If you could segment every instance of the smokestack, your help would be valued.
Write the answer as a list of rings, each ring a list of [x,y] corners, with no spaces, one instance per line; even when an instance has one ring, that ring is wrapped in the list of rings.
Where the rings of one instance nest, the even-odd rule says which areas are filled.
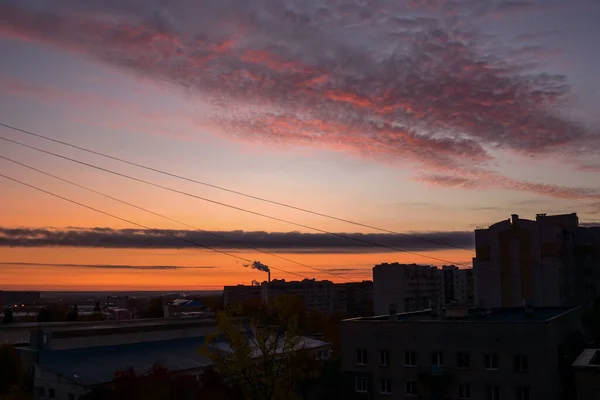
[[[270,271],[268,271],[268,282],[270,283],[271,280]]]

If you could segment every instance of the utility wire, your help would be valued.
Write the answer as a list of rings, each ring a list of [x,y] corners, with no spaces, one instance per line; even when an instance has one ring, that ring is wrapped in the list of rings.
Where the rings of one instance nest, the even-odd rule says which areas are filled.
[[[370,247],[375,247],[386,248],[398,252],[402,252],[429,259],[446,263],[465,266],[471,268],[470,264],[458,263],[448,260],[425,255],[391,246],[369,241],[339,233],[332,232],[280,218],[214,200],[175,189],[139,178],[134,177],[105,168],[101,167],[45,150],[20,142],[0,136],[0,139],[15,144],[40,152],[93,168],[99,170],[152,186],[194,198],[254,215],[312,230],[322,233],[357,242]]]
[[[86,152],[140,168],[144,169],[182,180],[209,187],[230,193],[279,206],[346,223],[387,233],[408,237],[435,244],[473,252],[475,250],[455,245],[413,235],[394,231],[350,220],[315,211],[304,208],[265,198],[230,189],[217,185],[197,180],[134,162],[118,157],[85,148],[63,141],[5,124],[0,122],[0,126],[22,133],[50,141]]]
[[[235,243],[240,246],[269,255],[288,262],[323,273],[331,275],[348,281],[352,281],[350,279],[342,275],[333,273],[329,271],[317,268],[279,255],[262,249],[247,245],[240,241],[228,238],[213,232],[198,228],[192,225],[185,223],[164,215],[136,205],[98,191],[69,180],[41,170],[34,167],[7,157],[0,155],[0,158],[45,175],[93,193],[126,205],[159,217],[210,235],[217,238],[233,243]]]
[[[52,196],[82,207],[119,220],[169,237],[185,242],[192,245],[220,253],[243,261],[252,263],[252,260],[224,251],[208,246],[203,245],[193,241],[174,235],[162,230],[149,227],[101,210],[84,204],[82,203],[43,189],[14,178],[5,175],[0,173],[0,177],[4,178],[28,187]],[[274,267],[270,267],[270,268],[283,272],[304,278],[311,279],[306,276]]]

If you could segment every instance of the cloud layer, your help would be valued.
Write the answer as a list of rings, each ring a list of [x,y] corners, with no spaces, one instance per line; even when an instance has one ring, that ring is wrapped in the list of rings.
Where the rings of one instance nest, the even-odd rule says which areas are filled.
[[[0,262],[0,265],[9,265],[45,267],[67,267],[80,268],[103,269],[120,269],[143,270],[167,270],[190,269],[213,269],[213,266],[179,266],[157,265],[126,265],[104,264],[68,264],[46,263],[37,263],[15,262]]]
[[[541,3],[523,0],[412,0],[403,2],[383,0],[342,1],[306,0],[269,0],[143,1],[133,0],[93,2],[28,0],[0,2],[0,34],[49,43],[155,79],[170,82],[208,99],[213,108],[212,117],[198,122],[220,130],[234,139],[306,145],[351,153],[385,162],[412,164],[425,170],[420,180],[441,186],[482,187],[481,183],[555,197],[598,200],[598,191],[514,181],[491,173],[492,150],[510,151],[533,156],[559,156],[576,164],[579,156],[597,156],[600,149],[599,131],[564,116],[561,112],[570,89],[566,77],[541,72],[538,61],[556,50],[530,43],[535,35],[524,36],[509,49],[510,58],[490,50],[485,36],[468,23],[472,18],[497,17],[510,13],[543,11],[566,2]]]
[[[125,248],[171,248],[194,247],[174,238],[150,231],[141,229],[82,228],[56,229],[0,228],[0,246],[25,247],[63,246],[82,247]],[[264,249],[280,252],[385,252],[390,250],[377,246],[371,246],[331,235],[293,232],[250,232],[240,231],[212,232],[227,240],[223,240],[205,232],[186,230],[162,230],[167,233],[193,243],[214,248],[241,248],[248,247]],[[427,251],[449,248],[439,243],[461,247],[472,248],[474,238],[473,231],[458,232],[438,232],[418,233],[411,237],[388,234],[344,234],[358,239],[405,250]]]

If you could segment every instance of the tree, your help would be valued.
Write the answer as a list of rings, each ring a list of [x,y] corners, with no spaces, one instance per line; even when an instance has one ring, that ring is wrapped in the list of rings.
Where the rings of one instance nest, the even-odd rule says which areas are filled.
[[[0,398],[3,399],[12,392],[17,391],[18,386],[24,383],[25,374],[21,359],[16,349],[12,345],[4,344],[0,346]]]
[[[7,308],[5,308],[4,311],[3,323],[10,323],[14,322],[13,312],[11,309]]]
[[[78,309],[77,305],[74,305],[72,309],[67,312],[65,316],[66,321],[75,322],[73,321],[78,321],[79,317],[78,313]]]
[[[212,360],[215,371],[226,378],[230,389],[229,393],[239,397],[232,398],[260,400],[280,400],[293,398],[296,389],[306,393],[311,381],[319,375],[320,363],[316,362],[313,353],[305,350],[303,342],[298,335],[298,322],[306,323],[306,312],[304,306],[291,297],[281,297],[273,300],[271,309],[267,307],[255,310],[253,318],[235,318],[225,312],[217,313],[217,322],[218,334],[211,337],[201,351]]]
[[[85,400],[129,400],[134,399],[157,400],[189,400],[210,399],[205,397],[200,397],[200,386],[193,376],[184,374],[173,374],[165,368],[156,364],[144,373],[138,374],[130,367],[124,370],[116,372],[113,380],[109,386],[97,386],[84,397]]]
[[[68,311],[63,304],[53,304],[42,308],[38,314],[37,318],[37,322],[59,322],[65,320],[65,315]]]

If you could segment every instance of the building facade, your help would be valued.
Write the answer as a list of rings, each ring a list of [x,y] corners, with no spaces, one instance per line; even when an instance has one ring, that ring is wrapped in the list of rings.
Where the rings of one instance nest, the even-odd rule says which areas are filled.
[[[425,311],[343,320],[341,327],[341,367],[353,392],[352,398],[365,399],[498,400],[502,399],[531,400],[535,399],[554,400],[562,399],[564,387],[560,360],[564,359],[561,346],[573,334],[580,331],[580,308],[551,308],[526,310],[522,308],[505,308],[486,310],[446,309],[442,314]]]
[[[369,316],[373,315],[373,281],[363,281],[361,282],[354,282],[334,284],[334,312],[352,317],[365,316]]]
[[[437,306],[443,302],[443,279],[439,269],[433,266],[412,264],[386,263],[377,265],[373,269],[373,292],[374,312],[376,316],[386,314],[391,310],[402,312],[421,310]]]
[[[474,294],[473,269],[461,269],[453,265],[449,266],[443,266],[441,272],[443,279],[442,296],[444,301],[444,305],[449,305],[474,306]]]
[[[588,228],[579,226],[577,214],[554,215],[538,214],[535,220],[520,219],[515,213],[510,219],[496,223],[485,229],[475,230],[476,256],[473,260],[476,299],[487,307],[512,307],[521,306],[524,301],[531,302],[537,306],[551,307],[558,306],[572,306],[589,302],[599,294],[600,284],[600,228]]]
[[[573,364],[573,369],[577,396],[577,400],[593,400],[600,399],[600,349],[584,349],[582,352]]]
[[[331,314],[335,311],[334,298],[334,286],[333,282],[327,280],[319,281],[312,279],[305,279],[300,281],[273,280],[269,282],[263,282],[260,287],[263,299],[266,302],[281,296],[295,296],[302,299],[306,307],[314,309],[324,314]]]
[[[237,285],[235,286],[224,286],[223,295],[223,303],[225,307],[231,304],[241,303],[242,302],[251,299],[261,299],[261,285]]]

